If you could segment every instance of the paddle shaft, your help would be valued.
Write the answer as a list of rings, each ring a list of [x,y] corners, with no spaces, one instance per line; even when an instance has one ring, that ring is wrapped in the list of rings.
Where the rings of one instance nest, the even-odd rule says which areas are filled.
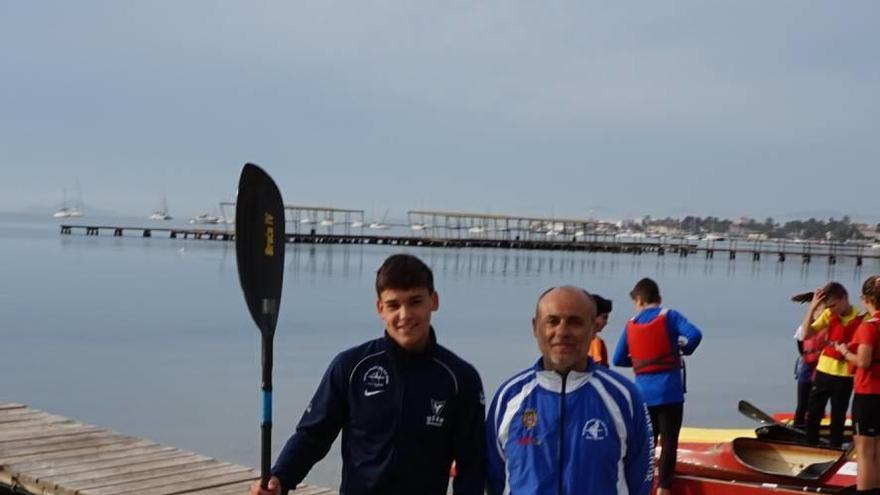
[[[272,418],[272,378],[273,356],[273,340],[271,335],[263,332],[262,345],[262,401],[263,411],[261,425],[261,485],[263,489],[268,489],[268,482],[271,475],[271,440]]]

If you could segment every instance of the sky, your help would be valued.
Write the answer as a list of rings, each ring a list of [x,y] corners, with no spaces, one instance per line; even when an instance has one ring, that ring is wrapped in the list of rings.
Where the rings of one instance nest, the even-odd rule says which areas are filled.
[[[143,216],[159,206],[164,193],[172,214],[181,218],[212,210],[219,201],[233,199],[241,166],[249,161],[262,165],[278,182],[286,203],[364,209],[368,216],[403,215],[410,209],[434,209],[518,215],[617,218],[697,215],[772,217],[844,215],[868,219],[880,217],[875,199],[880,150],[879,2],[734,1],[607,2],[573,1],[209,1],[4,1],[0,2],[0,211],[52,212],[79,182],[86,210]]]

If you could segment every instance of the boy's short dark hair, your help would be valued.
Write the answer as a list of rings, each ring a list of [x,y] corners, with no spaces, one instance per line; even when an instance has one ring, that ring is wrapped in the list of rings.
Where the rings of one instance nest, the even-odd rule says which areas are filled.
[[[433,275],[431,269],[417,257],[407,254],[396,254],[387,258],[377,271],[375,284],[377,295],[381,296],[382,291],[390,289],[407,290],[412,289],[425,288],[433,294],[434,288]]]
[[[659,287],[655,281],[647,277],[638,281],[630,292],[630,296],[633,301],[639,299],[643,302],[649,304],[660,303],[661,299]]]
[[[824,298],[840,299],[844,299],[848,298],[848,293],[844,286],[837,282],[832,281],[826,284],[823,288]]]
[[[613,306],[612,301],[601,296],[597,294],[592,294],[596,307],[596,312],[597,316],[604,314],[610,314],[612,310]]]

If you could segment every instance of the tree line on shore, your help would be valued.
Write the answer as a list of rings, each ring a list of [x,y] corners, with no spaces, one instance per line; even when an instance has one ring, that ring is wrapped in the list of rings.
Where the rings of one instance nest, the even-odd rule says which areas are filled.
[[[782,223],[776,222],[771,216],[762,221],[751,218],[744,218],[737,220],[724,219],[712,216],[703,217],[689,216],[682,218],[654,218],[647,216],[641,220],[640,230],[650,231],[660,228],[685,234],[704,234],[708,233],[725,234],[760,234],[770,238],[778,238],[816,240],[869,240],[873,238],[865,234],[865,230],[880,231],[880,224],[873,226],[852,222],[850,217],[844,216],[840,219],[830,218],[826,220],[811,218],[804,220],[793,220]]]

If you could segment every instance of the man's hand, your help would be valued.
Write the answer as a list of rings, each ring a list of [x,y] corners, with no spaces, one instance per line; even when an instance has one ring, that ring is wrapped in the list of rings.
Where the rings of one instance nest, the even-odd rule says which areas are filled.
[[[249,495],[280,495],[280,482],[278,478],[274,476],[272,476],[269,481],[267,490],[262,489],[260,485],[260,480],[256,480],[251,486],[249,491]]]

